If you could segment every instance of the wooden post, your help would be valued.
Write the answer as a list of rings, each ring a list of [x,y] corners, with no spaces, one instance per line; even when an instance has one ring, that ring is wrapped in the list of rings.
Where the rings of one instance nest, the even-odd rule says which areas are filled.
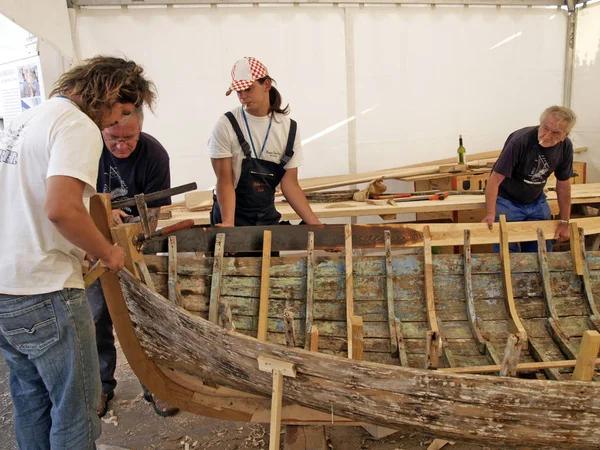
[[[391,353],[394,357],[398,352],[398,339],[396,329],[396,321],[394,299],[394,290],[393,288],[394,284],[391,248],[391,234],[389,230],[384,230],[385,246],[386,278],[386,292],[388,315],[388,321],[390,336]]]
[[[266,340],[269,302],[270,270],[271,247],[272,233],[270,230],[265,230],[263,236],[262,266],[261,275],[260,300],[259,307],[258,327],[257,336],[258,340]]]
[[[584,332],[583,337],[577,358],[577,362],[571,379],[581,381],[591,381],[594,373],[595,366],[595,362],[597,358],[600,347],[600,334],[594,330],[589,330]]]
[[[353,296],[354,292],[353,285],[353,266],[352,233],[351,224],[346,224],[344,228],[345,232],[345,263],[346,283],[345,287],[346,297],[346,311],[348,358],[353,358],[353,329],[352,322],[354,315]]]
[[[221,280],[223,260],[225,241],[225,233],[219,233],[216,237],[215,246],[213,254],[213,269],[211,283],[211,287],[208,320],[213,323],[218,323],[218,308],[221,290]]]
[[[363,321],[362,317],[358,316],[352,316],[352,341],[353,343],[351,359],[361,360],[363,355]]]
[[[168,298],[173,304],[181,306],[182,304],[182,296],[178,284],[177,261],[177,240],[176,236],[169,236],[168,241]]]
[[[438,325],[435,308],[435,304],[433,282],[433,270],[432,253],[431,236],[429,226],[423,227],[423,232],[424,272],[424,279],[427,315],[429,329],[427,333],[425,365],[425,369],[437,369],[439,362],[439,357],[443,350],[443,346],[441,334]]]
[[[583,275],[582,258],[580,247],[580,239],[579,230],[575,222],[571,222],[569,225],[570,233],[570,246],[573,265],[573,269],[576,275]]]
[[[314,268],[315,264],[314,247],[314,232],[310,231],[308,232],[307,255],[307,265],[306,290],[307,294],[306,303],[305,339],[305,344],[304,348],[312,350],[312,340],[313,314],[314,280]]]
[[[294,364],[289,363],[270,358],[259,356],[258,358],[259,370],[267,372],[271,372],[273,377],[273,383],[271,409],[270,432],[270,437],[269,450],[280,450],[280,437],[281,415],[283,388],[283,376],[296,377],[296,369]]]
[[[504,356],[502,363],[500,372],[500,376],[515,376],[517,371],[517,367],[521,349],[524,343],[517,334],[511,334],[508,338],[506,344]]]

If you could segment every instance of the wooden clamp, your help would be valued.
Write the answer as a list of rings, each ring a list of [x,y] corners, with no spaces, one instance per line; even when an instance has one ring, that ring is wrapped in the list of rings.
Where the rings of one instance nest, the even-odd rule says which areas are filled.
[[[259,370],[266,372],[271,372],[273,376],[272,399],[271,405],[270,428],[270,437],[269,450],[280,450],[280,434],[283,388],[283,376],[296,378],[296,368],[294,364],[263,356],[259,356],[258,359]]]

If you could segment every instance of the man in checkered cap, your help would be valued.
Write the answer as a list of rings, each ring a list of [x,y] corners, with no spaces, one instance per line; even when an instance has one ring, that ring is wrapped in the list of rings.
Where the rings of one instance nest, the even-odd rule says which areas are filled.
[[[302,161],[302,149],[296,122],[288,117],[289,105],[282,109],[282,97],[273,85],[274,81],[263,64],[253,57],[245,57],[235,63],[231,72],[232,82],[225,95],[236,92],[241,105],[221,117],[214,127],[208,143],[210,157],[217,179],[215,200],[211,214],[211,225],[221,227],[264,225],[278,224],[281,217],[274,204],[276,187],[281,183],[281,190],[286,199],[303,221],[308,224],[321,224],[319,220],[311,209],[298,182],[298,168]]]

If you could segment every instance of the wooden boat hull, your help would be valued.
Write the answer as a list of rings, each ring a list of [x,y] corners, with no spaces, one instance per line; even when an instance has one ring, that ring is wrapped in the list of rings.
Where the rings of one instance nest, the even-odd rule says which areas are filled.
[[[120,276],[126,304],[135,328],[135,334],[147,356],[159,365],[253,394],[269,396],[272,388],[272,377],[258,368],[258,357],[262,355],[293,363],[297,369],[297,378],[285,378],[284,395],[285,400],[316,410],[386,427],[413,426],[427,432],[455,439],[472,439],[514,445],[567,446],[571,448],[594,448],[600,441],[600,388],[594,383],[527,380],[477,375],[459,375],[357,361],[268,343],[224,329],[167,302],[124,270]]]

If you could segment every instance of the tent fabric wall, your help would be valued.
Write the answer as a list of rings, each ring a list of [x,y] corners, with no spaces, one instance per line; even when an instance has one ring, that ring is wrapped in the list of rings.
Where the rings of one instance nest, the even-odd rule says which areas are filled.
[[[587,161],[587,176],[588,182],[600,182],[600,81],[600,4],[596,4],[578,11],[575,44],[575,58],[573,74],[572,99],[571,105],[578,116],[578,121],[572,136],[578,144],[589,148],[588,152],[582,155],[582,160]]]
[[[237,105],[237,98],[224,96],[233,62],[244,55],[256,56],[267,65],[299,125],[305,145],[305,163],[299,174],[303,177],[348,173],[350,166],[349,147],[356,148],[356,170],[363,171],[420,162],[455,155],[458,134],[464,135],[468,153],[501,148],[508,134],[516,128],[534,124],[545,106],[562,103],[562,95],[566,26],[566,12],[554,8],[404,7],[344,8],[330,6],[294,7],[159,9],[77,10],[75,36],[77,56],[83,58],[99,54],[125,55],[144,65],[160,91],[156,116],[148,114],[144,128],[161,140],[171,154],[173,183],[197,182],[202,189],[215,183],[205,144],[217,116]]]

